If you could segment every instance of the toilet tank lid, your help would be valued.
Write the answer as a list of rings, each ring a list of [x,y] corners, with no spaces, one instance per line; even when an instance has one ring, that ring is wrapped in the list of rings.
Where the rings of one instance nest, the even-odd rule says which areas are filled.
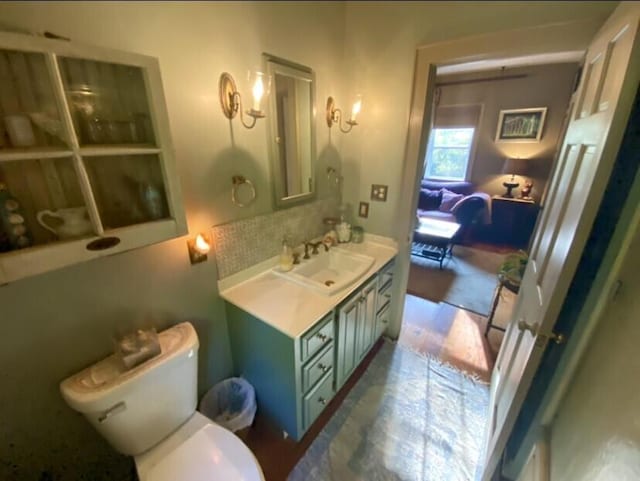
[[[161,350],[160,354],[127,371],[120,359],[114,354],[90,366],[62,381],[60,387],[63,398],[74,409],[81,412],[86,412],[96,409],[102,409],[101,401],[109,402],[112,396],[154,369],[171,364],[186,356],[191,357],[199,345],[197,335],[192,325],[188,322],[183,322],[163,331],[158,334]]]

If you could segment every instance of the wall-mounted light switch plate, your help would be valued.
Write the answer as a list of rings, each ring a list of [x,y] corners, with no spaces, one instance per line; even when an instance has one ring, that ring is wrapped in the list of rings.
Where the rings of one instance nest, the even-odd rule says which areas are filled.
[[[359,202],[358,216],[364,218],[368,218],[369,210],[369,203],[367,202]]]

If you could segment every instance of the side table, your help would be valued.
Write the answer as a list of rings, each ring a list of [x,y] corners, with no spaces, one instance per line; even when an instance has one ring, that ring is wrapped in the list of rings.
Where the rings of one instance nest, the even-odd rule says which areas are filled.
[[[507,198],[499,196],[492,196],[492,240],[497,243],[510,245],[517,247],[526,248],[534,229],[538,214],[539,209],[539,205],[532,200],[527,200],[516,198]]]
[[[500,274],[498,276],[498,284],[495,290],[490,313],[487,320],[487,323],[484,334],[486,338],[491,328],[504,332],[506,329],[493,324],[493,318],[499,302],[502,289],[505,288],[517,295],[520,287],[520,283],[517,283]]]

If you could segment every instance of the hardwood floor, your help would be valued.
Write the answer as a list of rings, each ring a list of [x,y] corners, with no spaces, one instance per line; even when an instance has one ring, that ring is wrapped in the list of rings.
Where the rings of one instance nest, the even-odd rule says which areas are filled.
[[[405,301],[404,317],[399,342],[420,353],[434,356],[462,370],[477,376],[488,383],[503,335],[500,331],[491,330],[487,340],[483,335],[487,318],[445,303],[436,303],[407,294]],[[501,302],[496,317],[499,326],[508,318],[511,306],[508,302]]]

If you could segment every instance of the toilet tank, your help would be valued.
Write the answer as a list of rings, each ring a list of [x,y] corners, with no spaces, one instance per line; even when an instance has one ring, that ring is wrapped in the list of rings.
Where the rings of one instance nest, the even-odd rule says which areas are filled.
[[[129,370],[125,370],[124,366],[115,354],[64,380],[60,385],[62,396],[71,408],[83,414],[105,439],[120,453],[135,456],[147,450],[162,440],[190,418],[195,411],[197,403],[197,351],[199,346],[196,332],[190,323],[184,322],[159,333],[158,337],[161,345],[161,354]]]

